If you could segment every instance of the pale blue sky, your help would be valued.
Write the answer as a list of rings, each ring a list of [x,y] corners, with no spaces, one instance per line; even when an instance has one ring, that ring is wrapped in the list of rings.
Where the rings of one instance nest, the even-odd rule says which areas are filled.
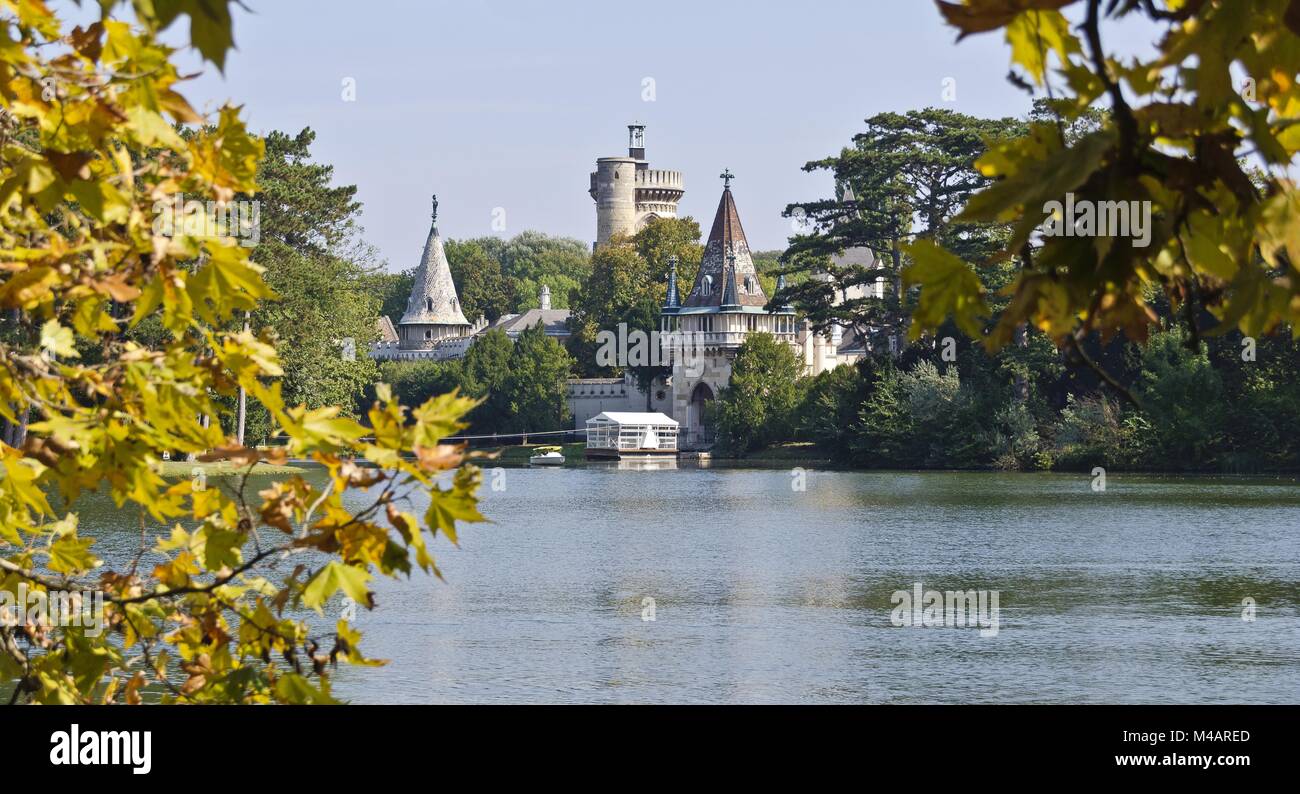
[[[804,162],[836,152],[877,112],[937,105],[984,116],[1022,115],[1029,99],[1006,82],[1009,54],[999,35],[974,36],[958,45],[929,0],[807,0],[800,2],[709,0],[622,3],[592,0],[456,2],[404,0],[244,0],[254,11],[236,18],[236,46],[223,77],[212,68],[184,91],[197,106],[212,110],[228,98],[244,104],[254,130],[315,128],[317,159],[335,164],[337,182],[358,184],[366,236],[396,270],[416,265],[427,230],[430,192],[438,192],[443,235],[460,238],[492,234],[492,209],[505,208],[508,235],[530,228],[590,241],[595,235],[594,204],[585,191],[596,157],[625,154],[627,123],[638,119],[646,124],[650,165],[684,171],[687,191],[679,209],[699,219],[706,233],[720,192],[719,172],[728,167],[737,175],[734,192],[753,248],[783,248],[791,226],[779,215],[786,204],[828,194],[828,178],[801,172]],[[942,80],[957,78],[957,102],[942,103]],[[342,80],[356,78],[356,102],[342,101]],[[642,101],[642,81],[655,79],[656,101]],[[1127,44],[1150,38],[1128,30]]]

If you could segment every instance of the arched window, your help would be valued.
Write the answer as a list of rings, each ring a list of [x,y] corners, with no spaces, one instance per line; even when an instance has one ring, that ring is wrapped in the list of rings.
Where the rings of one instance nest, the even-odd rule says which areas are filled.
[[[713,280],[711,276],[707,275],[702,279],[701,292],[702,296],[711,296]]]
[[[432,313],[433,309],[433,303],[431,298],[426,298],[426,310]]]

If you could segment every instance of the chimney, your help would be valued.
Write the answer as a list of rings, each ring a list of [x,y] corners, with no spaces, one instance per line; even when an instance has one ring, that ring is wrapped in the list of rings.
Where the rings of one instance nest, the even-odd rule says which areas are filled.
[[[551,293],[549,288],[546,284],[542,284],[539,295],[540,310],[546,311],[551,309]]]

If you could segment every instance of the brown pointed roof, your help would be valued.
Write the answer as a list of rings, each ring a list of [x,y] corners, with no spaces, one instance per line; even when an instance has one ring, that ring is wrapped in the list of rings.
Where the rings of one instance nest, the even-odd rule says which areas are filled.
[[[711,230],[706,243],[700,267],[692,290],[683,303],[685,307],[723,306],[725,292],[729,292],[730,258],[734,254],[734,273],[736,296],[726,295],[727,300],[741,306],[764,306],[768,302],[760,284],[730,187],[725,187],[722,194]],[[704,289],[706,278],[710,279],[708,290]]]

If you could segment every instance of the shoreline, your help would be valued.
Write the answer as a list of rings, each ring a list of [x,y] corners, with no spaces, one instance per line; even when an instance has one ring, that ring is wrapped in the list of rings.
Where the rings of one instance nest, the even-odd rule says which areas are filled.
[[[710,467],[770,469],[779,465],[804,466],[833,471],[873,473],[968,473],[1092,476],[1090,469],[1031,469],[967,468],[862,467],[839,463],[829,456],[801,445],[766,449],[743,457],[736,457],[715,455],[706,460],[677,460],[680,466],[705,468]],[[1285,483],[1300,485],[1300,470],[1268,470],[1252,472],[1235,472],[1204,469],[1163,470],[1106,468],[1107,476],[1121,474],[1127,476],[1171,478],[1229,478],[1279,481]],[[498,455],[475,462],[482,468],[504,465],[526,467],[533,449],[545,446],[562,446],[566,460],[564,467],[589,465],[583,454],[584,442],[573,442],[564,445],[546,444],[511,445],[473,450]]]

